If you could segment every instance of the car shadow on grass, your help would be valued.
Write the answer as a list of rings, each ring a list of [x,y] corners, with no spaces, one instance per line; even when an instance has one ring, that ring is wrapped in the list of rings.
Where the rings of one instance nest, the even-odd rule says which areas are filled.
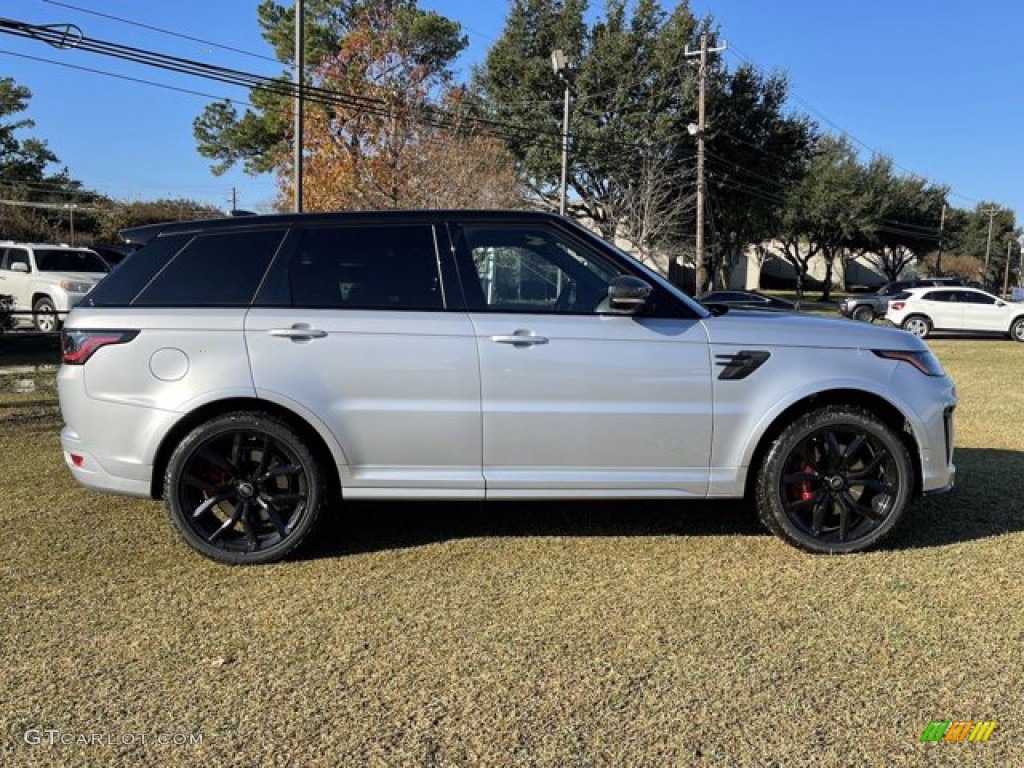
[[[742,501],[630,501],[456,502],[346,502],[338,514],[325,513],[317,532],[297,556],[301,559],[314,559],[417,546],[469,538],[539,537],[748,536],[768,535],[758,522],[752,507]]]
[[[1024,475],[1024,452],[993,449],[957,448],[954,458],[958,474],[956,487],[950,492],[917,500],[911,507],[904,522],[882,548],[897,550],[944,546],[1016,532],[1024,531],[1024,494],[1021,490],[1021,479]]]
[[[445,502],[349,502],[325,514],[317,534],[297,555],[298,559],[314,559],[413,547],[461,539],[516,537],[636,537],[767,536],[751,503],[741,500],[717,501],[657,501]],[[958,468],[958,486],[949,493],[918,499],[912,504],[903,523],[879,549],[889,551],[945,546],[1024,530],[1024,496],[1019,489],[1019,478],[1024,477],[1024,452],[988,449],[957,449],[955,460]]]

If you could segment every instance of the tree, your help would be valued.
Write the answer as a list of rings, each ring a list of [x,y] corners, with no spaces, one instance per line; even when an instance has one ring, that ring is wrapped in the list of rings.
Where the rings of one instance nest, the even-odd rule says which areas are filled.
[[[692,208],[693,140],[684,131],[693,105],[694,73],[683,56],[686,45],[694,41],[697,22],[684,4],[668,16],[654,0],[639,0],[630,13],[622,0],[608,2],[605,16],[588,28],[583,17],[587,4],[576,0],[515,0],[502,35],[489,52],[484,66],[476,73],[474,84],[492,118],[517,129],[506,130],[506,141],[531,196],[546,208],[557,208],[560,187],[563,84],[551,69],[551,51],[564,49],[575,70],[571,135],[568,213],[592,224],[608,239],[622,238],[644,256],[666,243],[680,241]]]
[[[808,118],[784,115],[789,83],[782,74],[765,75],[744,64],[732,73],[718,71],[710,102],[709,136],[707,144],[714,250],[719,286],[728,287],[730,272],[749,247],[773,236],[778,230],[787,191],[803,178],[818,138],[816,129]]]
[[[0,205],[0,237],[21,240],[39,240],[54,239],[66,214],[60,206],[71,201],[70,195],[80,192],[81,184],[71,179],[66,169],[53,174],[48,169],[59,161],[44,141],[36,138],[19,138],[20,133],[34,127],[33,120],[19,116],[28,109],[31,91],[9,77],[0,79],[0,197],[11,202]]]
[[[1007,242],[1016,242],[1021,234],[1016,225],[1014,212],[993,202],[979,202],[972,211],[960,211],[953,218],[952,226],[947,228],[951,253],[975,258],[981,267],[971,279],[980,280],[987,286],[1001,285],[1006,261]],[[989,248],[989,233],[990,221],[992,234]]]
[[[96,239],[101,242],[115,242],[121,230],[128,228],[160,223],[222,217],[224,211],[208,205],[184,198],[163,198],[151,201],[118,202],[108,201],[103,211],[98,217],[100,223],[96,233]]]
[[[797,274],[797,294],[802,297],[810,261],[820,253],[824,259],[826,270],[823,299],[828,300],[835,260],[841,249],[852,246],[866,229],[865,211],[868,206],[864,199],[865,186],[863,173],[852,145],[843,137],[825,136],[817,143],[803,177],[791,186],[781,218],[780,255],[795,267]]]
[[[332,141],[335,149],[347,141],[352,173],[383,167],[396,172],[407,158],[401,152],[414,146],[401,137],[412,118],[418,116],[428,97],[442,95],[451,82],[450,64],[467,43],[457,24],[435,13],[417,8],[415,0],[309,0],[306,5],[306,56],[311,68],[307,85],[333,92],[325,98],[314,95],[309,103],[310,138],[321,141],[310,152],[323,151]],[[211,105],[193,123],[199,153],[217,161],[211,170],[220,174],[240,161],[249,174],[277,170],[284,181],[290,173],[292,132],[290,97],[253,89],[250,99],[254,106],[241,115],[229,101]],[[257,10],[264,39],[273,47],[277,58],[287,65],[293,62],[294,8],[264,0]],[[389,198],[388,185],[394,194],[398,178],[372,177],[381,198]],[[311,193],[315,195],[316,169]],[[280,80],[291,81],[286,73]]]

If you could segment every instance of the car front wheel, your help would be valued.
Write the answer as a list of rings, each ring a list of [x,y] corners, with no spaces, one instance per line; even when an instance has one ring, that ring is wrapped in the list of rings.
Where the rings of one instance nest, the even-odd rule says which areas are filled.
[[[269,415],[255,412],[237,412],[220,416],[196,427],[176,448],[168,464],[165,481],[165,499],[171,522],[189,545],[207,557],[227,564],[254,564],[278,561],[294,550],[313,529],[325,499],[325,474],[317,459],[290,425]]]
[[[912,496],[914,473],[909,451],[898,433],[865,410],[850,406],[828,406],[802,416],[787,427],[771,444],[756,484],[756,500],[759,516],[768,529],[796,547],[814,553],[825,554],[858,552],[871,546],[888,534],[901,519]]]
[[[1024,317],[1017,318],[1011,326],[1010,331],[1010,338],[1015,341],[1020,342],[1024,342]]]
[[[914,315],[905,319],[901,326],[902,329],[920,338],[925,338],[930,334],[932,327],[931,323],[928,318],[921,315]]]
[[[60,321],[56,313],[56,309],[52,301],[48,298],[40,298],[33,304],[33,318],[36,329],[41,332],[48,333],[54,332],[60,329]]]

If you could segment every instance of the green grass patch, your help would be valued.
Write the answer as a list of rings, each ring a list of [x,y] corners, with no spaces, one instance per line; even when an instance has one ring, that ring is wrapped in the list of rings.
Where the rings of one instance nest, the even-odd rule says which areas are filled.
[[[195,555],[176,539],[158,503],[93,494],[73,482],[60,457],[56,400],[38,394],[0,397],[0,517],[5,538],[0,570],[0,764],[15,765],[565,766],[570,765],[789,766],[1020,765],[1024,749],[1021,562],[1024,558],[1024,435],[1023,346],[1006,341],[942,340],[931,345],[959,383],[957,455],[961,484],[952,494],[917,501],[900,532],[880,551],[840,558],[806,556],[762,532],[743,503],[718,504],[348,505],[303,557],[269,567],[228,569]],[[32,746],[23,737],[32,728],[108,734],[202,733],[202,746]],[[924,744],[919,739],[930,720],[993,719],[1000,722],[986,744]]]

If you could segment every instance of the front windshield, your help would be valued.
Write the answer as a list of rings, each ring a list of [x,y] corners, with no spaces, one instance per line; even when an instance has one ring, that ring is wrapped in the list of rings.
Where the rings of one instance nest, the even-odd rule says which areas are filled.
[[[40,249],[35,251],[37,269],[42,272],[71,272],[104,273],[109,272],[109,267],[98,255],[91,251],[66,249]]]

